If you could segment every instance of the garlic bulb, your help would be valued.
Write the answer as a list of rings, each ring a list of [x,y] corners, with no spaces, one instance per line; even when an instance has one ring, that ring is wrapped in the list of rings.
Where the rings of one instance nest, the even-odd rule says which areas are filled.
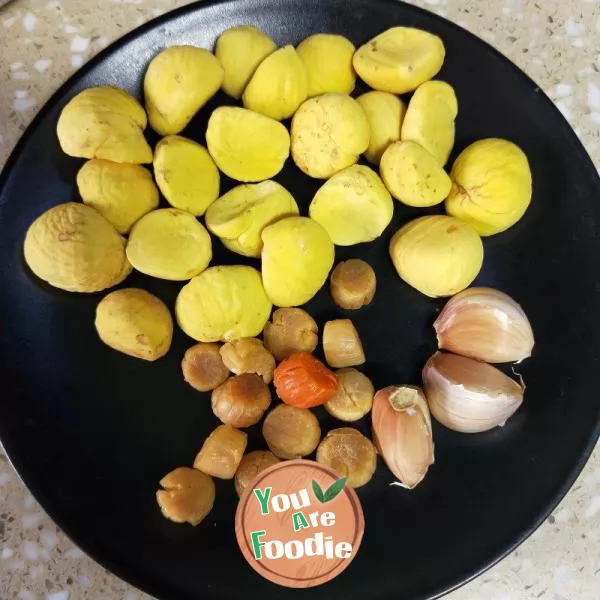
[[[491,365],[466,357],[443,352],[436,352],[427,362],[422,373],[425,392],[431,413],[441,423],[452,430],[468,433],[483,432],[503,424],[511,417],[523,401],[524,387]]]
[[[402,486],[412,490],[424,477],[429,467],[434,461],[433,445],[430,414],[424,394],[420,388],[407,385],[385,387],[376,393],[373,401],[372,414],[373,435],[376,446],[390,470],[399,480]]]
[[[436,320],[434,326],[437,336],[439,348],[461,355],[492,363],[519,361],[530,356],[534,345],[534,338],[532,329],[528,319],[521,306],[505,293],[491,288],[476,287],[464,290],[450,299]]]

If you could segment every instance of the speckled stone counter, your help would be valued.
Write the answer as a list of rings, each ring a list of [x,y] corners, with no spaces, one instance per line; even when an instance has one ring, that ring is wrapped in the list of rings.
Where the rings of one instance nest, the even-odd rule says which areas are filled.
[[[533,78],[554,101],[581,138],[596,165],[600,167],[600,0],[420,0],[413,2],[450,19],[496,46]],[[174,0],[16,0],[0,10],[0,167],[4,164],[17,140],[42,104],[67,77],[110,42],[144,22],[187,2]],[[598,600],[600,596],[600,447],[596,450],[585,469],[555,513],[516,551],[485,574],[448,596],[448,600]],[[47,517],[12,470],[5,456],[0,452],[0,600],[132,600],[148,597],[101,568],[70,542]]]

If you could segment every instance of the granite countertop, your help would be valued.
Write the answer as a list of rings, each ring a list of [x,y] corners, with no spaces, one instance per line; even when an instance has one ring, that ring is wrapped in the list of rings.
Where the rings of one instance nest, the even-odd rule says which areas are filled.
[[[490,42],[528,73],[553,100],[581,138],[596,166],[600,168],[600,0],[415,0],[416,4],[446,17]],[[0,10],[0,167],[4,164],[20,135],[45,101],[63,81],[107,44],[149,19],[188,2],[180,0],[16,0]],[[596,448],[590,461],[566,498],[549,518],[525,543],[499,564],[464,587],[447,596],[448,600],[599,600],[600,590],[600,447]],[[100,567],[70,542],[47,517],[13,471],[0,450],[0,600],[134,600],[148,597]]]

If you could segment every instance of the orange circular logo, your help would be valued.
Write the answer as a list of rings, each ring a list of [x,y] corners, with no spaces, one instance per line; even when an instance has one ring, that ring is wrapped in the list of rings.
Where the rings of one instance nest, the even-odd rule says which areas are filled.
[[[348,566],[358,551],[364,532],[364,518],[361,505],[355,491],[332,469],[310,460],[293,460],[279,463],[261,472],[242,494],[236,513],[236,536],[243,554],[251,566],[266,579],[283,586],[300,588],[316,586],[333,579]]]

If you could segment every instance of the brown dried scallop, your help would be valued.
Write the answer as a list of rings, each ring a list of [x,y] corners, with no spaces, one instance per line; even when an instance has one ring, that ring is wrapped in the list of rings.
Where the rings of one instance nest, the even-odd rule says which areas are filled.
[[[349,259],[349,260],[341,262],[336,266],[331,276],[330,284],[332,297],[336,304],[342,308],[346,309],[355,310],[369,304],[373,299],[376,289],[376,276],[372,267],[364,261],[359,259]]]
[[[265,345],[277,361],[281,361],[298,352],[305,352],[312,353],[318,344],[318,326],[314,319],[305,311],[299,308],[279,308],[273,313],[271,321],[266,324],[263,335]]]
[[[220,425],[206,438],[194,462],[194,468],[214,477],[225,479],[233,478],[244,453],[247,443],[247,434],[229,425]]]
[[[225,344],[221,347],[220,352],[223,362],[228,369],[235,374],[250,373],[255,373],[261,376],[265,383],[268,384],[272,381],[275,367],[275,360],[273,356],[264,346],[261,340],[254,338],[242,338]]]
[[[234,486],[239,497],[242,495],[246,488],[256,477],[259,473],[282,461],[270,451],[266,450],[257,450],[244,455],[235,474]]]
[[[160,482],[161,489],[156,492],[156,498],[163,515],[168,519],[177,523],[187,522],[194,526],[200,523],[209,513],[213,507],[215,496],[215,484],[210,476],[198,470],[186,467],[179,467],[163,477]]]
[[[223,423],[238,427],[248,427],[258,422],[271,404],[271,394],[268,387],[258,374],[252,373],[244,373],[230,378],[213,391],[211,400],[213,412]]]
[[[203,392],[214,390],[226,380],[230,373],[224,364],[220,352],[220,345],[215,343],[198,343],[188,349],[185,354],[181,364],[184,380],[197,390]]]
[[[323,405],[327,412],[336,418],[348,422],[357,421],[367,414],[371,409],[375,392],[374,386],[368,377],[359,371],[353,368],[339,369],[335,374],[338,384],[337,391],[334,397]]]
[[[271,451],[277,456],[284,459],[294,459],[303,457],[313,452],[319,443],[321,432],[318,420],[310,410],[303,408],[297,408],[284,404],[280,404],[271,411],[265,419],[262,430],[264,438]]]
[[[347,483],[351,486],[356,488],[366,484],[374,474],[376,467],[376,451],[373,443],[356,429],[349,427],[344,427],[330,431],[319,445],[317,452],[317,462],[330,467],[343,476],[347,477]]]
[[[323,332],[323,347],[327,363],[332,367],[337,368],[347,367],[364,364],[365,357],[361,341],[358,333],[351,320],[347,319],[337,319],[326,322]]]

